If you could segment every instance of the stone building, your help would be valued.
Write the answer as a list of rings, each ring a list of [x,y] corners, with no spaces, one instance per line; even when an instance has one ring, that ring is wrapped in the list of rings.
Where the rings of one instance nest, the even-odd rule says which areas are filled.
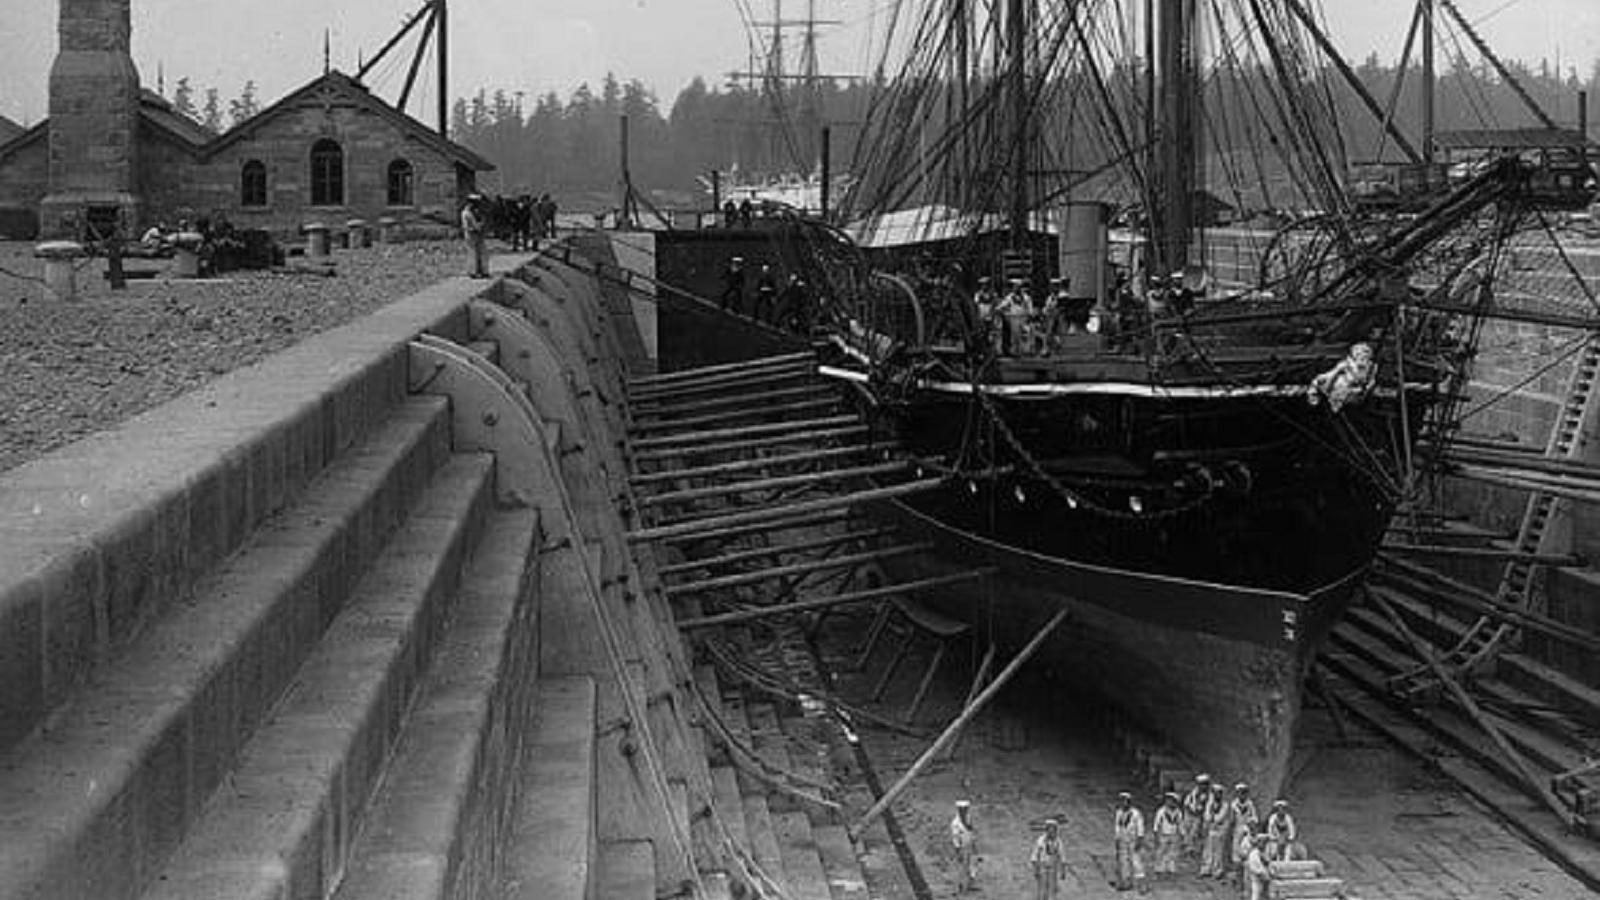
[[[160,96],[142,89],[130,54],[131,0],[61,0],[60,51],[50,74],[50,118],[16,134],[0,128],[0,237],[56,236],[117,225],[131,235],[152,224],[223,215],[240,228],[261,228],[287,234],[314,220],[337,225],[351,218],[453,221],[460,204],[475,188],[477,174],[494,166],[390,105],[345,74],[331,70],[219,136],[180,113]]]
[[[0,115],[0,144],[7,143],[23,133],[26,129],[3,115]]]

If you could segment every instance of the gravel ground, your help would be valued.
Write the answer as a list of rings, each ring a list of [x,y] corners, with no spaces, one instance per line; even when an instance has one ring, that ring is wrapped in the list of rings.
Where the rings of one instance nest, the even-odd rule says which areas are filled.
[[[43,288],[41,262],[32,257],[32,245],[0,242],[0,471],[4,471],[168,401],[230,370],[253,363],[309,336],[347,322],[464,270],[465,258],[459,242],[420,243],[335,253],[336,277],[243,272],[204,282],[167,279],[170,263],[132,260],[129,268],[162,269],[158,278],[131,282],[125,292],[111,292],[103,278],[104,260],[89,261],[78,273],[80,298],[71,304],[54,301]]]

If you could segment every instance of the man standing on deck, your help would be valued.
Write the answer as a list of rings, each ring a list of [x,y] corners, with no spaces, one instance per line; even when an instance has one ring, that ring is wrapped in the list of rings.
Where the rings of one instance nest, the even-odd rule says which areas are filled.
[[[1221,785],[1213,785],[1204,813],[1204,839],[1201,864],[1199,873],[1201,877],[1222,877],[1225,873],[1230,852],[1228,839],[1232,833],[1231,806]]]
[[[1202,773],[1195,777],[1195,783],[1183,798],[1183,841],[1185,857],[1191,860],[1199,860],[1203,841],[1205,813],[1207,803],[1211,795],[1210,775]]]
[[[1148,888],[1140,852],[1145,834],[1145,824],[1142,812],[1133,806],[1131,793],[1123,792],[1119,794],[1119,805],[1115,815],[1114,834],[1117,868],[1116,889],[1122,892],[1137,887],[1141,893],[1147,892]]]
[[[957,865],[957,890],[962,893],[975,889],[975,859],[975,833],[970,820],[970,802],[966,800],[956,801],[956,812],[949,825],[950,837]]]
[[[1182,848],[1183,815],[1176,792],[1167,792],[1164,796],[1163,803],[1154,814],[1151,828],[1154,838],[1154,850],[1153,869],[1156,876],[1176,876],[1178,869],[1178,863]]]
[[[1059,836],[1059,823],[1055,818],[1045,820],[1045,833],[1038,838],[1031,853],[1030,859],[1036,887],[1034,900],[1056,900],[1060,882],[1064,874],[1064,848]]]
[[[483,197],[478,194],[470,194],[461,213],[461,223],[463,236],[469,247],[470,259],[470,278],[488,278],[488,272],[484,211],[482,207]]]

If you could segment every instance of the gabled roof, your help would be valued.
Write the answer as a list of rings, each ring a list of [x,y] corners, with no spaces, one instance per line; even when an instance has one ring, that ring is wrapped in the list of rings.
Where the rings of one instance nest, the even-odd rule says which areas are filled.
[[[7,143],[25,131],[24,127],[4,116],[0,114],[0,145]]]
[[[1577,131],[1568,129],[1542,128],[1521,128],[1517,129],[1479,129],[1441,132],[1435,136],[1435,143],[1440,149],[1459,150],[1481,149],[1492,150],[1518,150],[1564,148],[1576,148],[1583,145],[1584,139]],[[1600,146],[1590,139],[1587,144],[1592,147]]]
[[[356,104],[389,122],[399,130],[456,163],[476,171],[489,171],[495,168],[493,164],[469,149],[440,135],[420,122],[373,95],[361,84],[342,72],[332,70],[310,82],[223,134],[204,148],[203,157],[208,158],[233,144],[246,139],[266,124],[292,111],[306,101],[336,98]]]
[[[205,126],[177,110],[173,104],[159,94],[146,88],[141,90],[140,114],[144,120],[165,131],[191,148],[198,149],[215,139],[217,135]]]
[[[48,119],[46,119],[5,141],[0,141],[0,161],[2,161],[17,151],[48,135]]]

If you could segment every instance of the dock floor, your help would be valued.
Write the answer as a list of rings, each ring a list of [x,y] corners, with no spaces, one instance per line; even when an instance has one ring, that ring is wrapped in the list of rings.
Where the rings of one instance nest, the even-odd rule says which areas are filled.
[[[1130,770],[1088,710],[1075,705],[1047,705],[1062,693],[1039,679],[1015,683],[977,722],[948,761],[935,763],[895,807],[899,823],[935,898],[958,897],[947,829],[956,799],[970,799],[979,842],[978,893],[963,896],[1030,899],[1034,889],[1027,859],[1045,818],[1058,816],[1069,848],[1068,871],[1061,898],[1124,898],[1111,884],[1116,870],[1110,823],[1117,793],[1132,790],[1148,820],[1157,799],[1131,780]],[[1305,844],[1347,883],[1347,896],[1364,900],[1527,900],[1592,896],[1584,885],[1555,866],[1443,778],[1352,722],[1350,740],[1341,742],[1326,710],[1305,710],[1289,795]],[[868,700],[890,653],[881,649],[865,673],[849,673],[843,666],[864,626],[837,616],[826,631],[821,647],[843,697],[884,715],[897,716],[913,694],[927,655],[910,657],[877,705]],[[892,784],[932,741],[867,727],[860,737],[883,785]],[[967,690],[970,664],[960,659],[945,666],[918,720],[929,729],[952,718]],[[892,900],[915,897],[890,850],[870,847],[865,860],[872,896]],[[1186,874],[1167,882],[1151,881],[1149,896],[1172,898],[1241,897],[1240,888]],[[872,800],[858,777],[852,785],[848,806],[857,816]],[[1257,798],[1264,814],[1271,798]]]

